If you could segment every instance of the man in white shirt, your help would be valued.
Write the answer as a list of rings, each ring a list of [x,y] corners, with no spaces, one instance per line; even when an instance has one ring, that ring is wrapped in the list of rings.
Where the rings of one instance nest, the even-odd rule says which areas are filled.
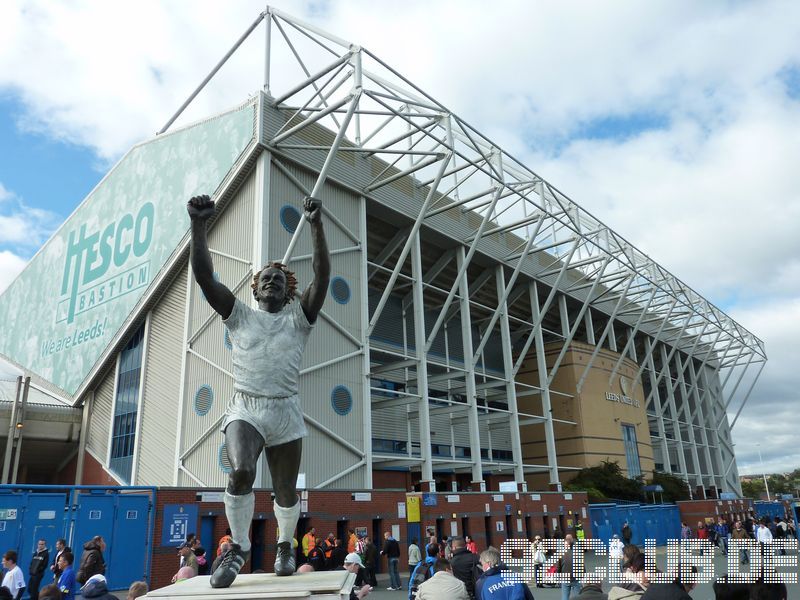
[[[761,544],[771,544],[773,540],[773,537],[767,525],[766,518],[760,522],[759,526],[756,531],[756,540]],[[762,547],[762,551],[765,551],[767,549]]]
[[[24,594],[26,585],[22,571],[17,564],[18,555],[14,550],[8,550],[3,556],[2,564],[3,568],[7,570],[3,578],[2,585],[10,590],[14,600],[20,600]]]

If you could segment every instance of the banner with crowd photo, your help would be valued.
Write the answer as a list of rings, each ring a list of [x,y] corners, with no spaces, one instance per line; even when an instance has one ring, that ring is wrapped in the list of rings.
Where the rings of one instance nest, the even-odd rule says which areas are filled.
[[[75,393],[189,229],[189,221],[185,206],[191,195],[214,192],[254,138],[256,104],[254,99],[233,110],[142,143],[132,148],[109,172],[34,257],[0,297],[1,354],[71,394]]]

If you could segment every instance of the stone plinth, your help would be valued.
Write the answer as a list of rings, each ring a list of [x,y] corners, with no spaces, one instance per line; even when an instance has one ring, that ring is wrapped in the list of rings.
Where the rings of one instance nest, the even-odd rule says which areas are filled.
[[[179,583],[151,591],[146,595],[147,599],[175,598],[181,600],[229,600],[250,599],[255,600],[284,598],[288,599],[303,598],[310,598],[314,600],[348,600],[356,575],[344,570],[336,571],[295,574],[288,577],[278,577],[273,574],[240,574],[230,588],[218,589],[211,588],[208,576],[198,576]]]

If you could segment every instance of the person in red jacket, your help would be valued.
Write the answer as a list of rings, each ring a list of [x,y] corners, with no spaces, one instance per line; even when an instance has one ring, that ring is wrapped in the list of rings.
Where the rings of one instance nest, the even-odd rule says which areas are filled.
[[[472,537],[468,535],[465,535],[465,537],[466,547],[468,551],[474,554],[477,554],[477,545],[474,541]]]

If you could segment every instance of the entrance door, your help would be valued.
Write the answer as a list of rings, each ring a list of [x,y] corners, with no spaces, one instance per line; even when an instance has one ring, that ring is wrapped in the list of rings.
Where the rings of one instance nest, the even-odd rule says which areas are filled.
[[[264,519],[254,519],[251,524],[252,530],[251,555],[251,573],[260,570],[264,570],[264,561],[266,545],[266,537],[267,533],[266,526],[267,521]]]

